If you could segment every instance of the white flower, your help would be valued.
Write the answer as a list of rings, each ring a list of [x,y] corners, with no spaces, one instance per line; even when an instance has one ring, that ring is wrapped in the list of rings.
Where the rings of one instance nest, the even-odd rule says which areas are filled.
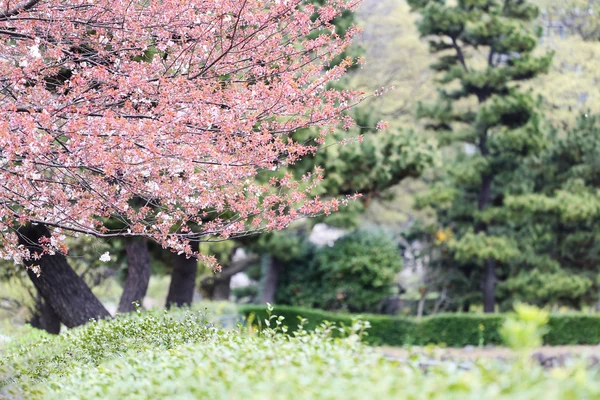
[[[37,45],[36,45],[29,47],[29,52],[32,57],[35,58],[41,58],[41,54]]]
[[[107,251],[100,256],[99,260],[103,262],[108,262],[112,259],[111,258],[108,251]]]

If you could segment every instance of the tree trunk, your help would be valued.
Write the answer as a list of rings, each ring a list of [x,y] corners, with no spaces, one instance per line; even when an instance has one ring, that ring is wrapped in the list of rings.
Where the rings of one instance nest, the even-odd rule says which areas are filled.
[[[266,267],[266,271],[263,282],[262,288],[261,299],[261,303],[269,303],[273,304],[275,300],[278,278],[281,270],[281,266],[277,259],[270,255],[266,261],[268,263]]]
[[[135,310],[134,301],[141,305],[145,296],[149,283],[151,268],[147,240],[139,238],[125,238],[125,247],[127,256],[128,268],[127,277],[122,295],[120,301],[118,309],[118,313],[127,313]]]
[[[51,334],[60,334],[61,324],[59,318],[47,302],[43,300],[40,294],[38,293],[36,301],[34,314],[28,323],[35,328],[44,330]]]
[[[231,276],[225,276],[224,278],[218,279],[214,281],[213,294],[212,299],[220,301],[227,301],[230,299],[231,289],[230,284],[231,280]]]
[[[495,312],[495,294],[496,272],[495,263],[493,259],[488,259],[485,263],[485,267],[483,283],[483,292],[484,308],[484,312],[489,313]]]
[[[495,312],[495,292],[496,270],[495,260],[491,259],[485,260],[484,275],[482,285],[482,291],[484,307],[484,312],[489,313]],[[492,183],[493,179],[490,174],[484,174],[482,177],[482,181],[480,189],[478,205],[479,210],[481,211],[487,208],[491,200]],[[489,227],[484,223],[480,223],[476,230],[479,232],[483,232],[487,233]],[[487,149],[484,153],[484,149],[482,146],[482,154],[487,154]]]
[[[462,305],[461,311],[466,313],[470,311],[470,301],[464,301]]]
[[[443,287],[443,288],[438,299],[435,301],[434,306],[432,313],[434,315],[438,314],[443,305],[446,300],[447,292],[447,287]]]
[[[420,319],[421,319],[423,315],[426,298],[426,293],[425,293],[419,298],[417,308],[417,318]]]
[[[251,264],[258,261],[253,257],[233,262],[228,266],[223,266],[222,272],[213,276],[207,277],[200,282],[200,286],[203,293],[208,299],[215,300],[229,300],[231,291],[230,285],[231,279],[234,275],[243,271]]]
[[[197,273],[197,266],[198,260],[192,257],[188,258],[184,255],[178,255],[174,257],[174,261],[169,290],[166,303],[166,307],[177,306],[177,307],[188,306],[192,304],[195,286],[195,282]],[[199,242],[189,242],[193,252],[199,252]]]
[[[65,256],[61,254],[44,255],[38,260],[30,261],[28,265],[39,265],[41,270],[40,277],[36,276],[35,272],[28,268],[27,273],[38,291],[63,324],[69,328],[85,324],[92,318],[97,319],[111,317],[108,312],[86,284],[69,265]],[[42,224],[34,226],[30,224],[18,230],[20,243],[26,246],[32,252],[41,253],[41,248],[38,243],[40,238],[50,236],[50,231]]]
[[[480,211],[485,210],[491,201],[491,196],[492,184],[493,178],[487,174],[482,175],[482,182],[480,187],[480,191],[478,199],[478,207]],[[487,226],[481,226],[481,230],[487,230]]]

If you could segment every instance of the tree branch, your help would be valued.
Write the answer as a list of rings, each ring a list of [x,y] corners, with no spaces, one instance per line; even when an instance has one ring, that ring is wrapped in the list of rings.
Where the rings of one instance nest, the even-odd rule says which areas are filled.
[[[18,14],[23,11],[24,11],[28,10],[32,8],[42,0],[29,0],[18,5],[12,9],[2,12],[0,12],[0,21],[8,20],[9,18]]]
[[[0,29],[0,35],[7,35],[12,38],[30,39],[34,39],[34,37],[25,34],[21,34],[11,30]],[[3,20],[1,19],[0,19],[1,22]]]
[[[455,50],[457,54],[457,57],[459,61],[467,73],[468,72],[469,72],[464,55],[462,51],[455,38],[451,36],[452,44],[452,45]]]
[[[201,283],[201,286],[211,285],[217,282],[225,280],[230,277],[238,273],[243,271],[253,263],[259,260],[257,257],[251,257],[243,260],[237,261],[232,263],[229,268],[223,269],[223,271],[217,275],[208,277],[203,279]]]

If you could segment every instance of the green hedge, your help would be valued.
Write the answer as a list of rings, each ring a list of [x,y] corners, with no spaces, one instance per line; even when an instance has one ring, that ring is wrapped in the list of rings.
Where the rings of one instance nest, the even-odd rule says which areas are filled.
[[[419,321],[414,318],[362,314],[361,318],[370,322],[372,327],[368,331],[368,335],[365,340],[368,344],[397,346],[410,345],[445,344],[452,347],[462,347],[468,345],[491,344],[502,344],[499,330],[504,318],[504,314],[441,314],[424,318]],[[546,345],[596,345],[600,343],[600,315],[592,314],[555,314],[550,317],[549,326],[550,330],[544,339]],[[311,330],[323,322],[327,321],[349,325],[358,315],[324,312],[326,311],[286,306],[275,306],[274,314],[285,317],[285,322],[293,331],[300,316],[308,320],[304,329]],[[251,314],[255,315],[254,324],[265,319],[267,315],[265,305],[246,305],[239,308],[240,312],[247,317]]]
[[[473,363],[466,371],[456,367],[457,360],[441,361],[437,367],[424,367],[421,352],[408,350],[406,360],[390,359],[355,340],[333,340],[329,330],[297,331],[287,337],[279,333],[283,329],[264,329],[260,332],[249,332],[244,329],[213,329],[199,312],[175,313],[141,312],[91,323],[56,336],[25,329],[0,358],[0,399],[67,399],[78,400],[151,399],[265,400],[269,399],[320,400],[409,399],[448,400],[478,399],[503,400],[547,399],[552,400],[597,399],[600,389],[597,368],[587,368],[583,360],[554,371],[545,371],[542,366],[520,358]],[[373,318],[375,329],[387,328],[386,334],[405,334],[408,326],[454,332],[458,318],[443,317],[432,324],[399,323],[392,318],[381,317]],[[312,317],[347,317],[306,310],[302,314],[312,313]],[[360,323],[347,333],[360,335],[362,328]],[[522,339],[523,330],[512,330],[515,339]],[[481,317],[473,316],[469,323],[481,321]],[[295,311],[288,309],[288,317]]]
[[[600,314],[558,314],[551,316],[548,326],[550,331],[545,337],[545,342],[554,345],[568,345],[587,344],[596,345],[600,344]]]

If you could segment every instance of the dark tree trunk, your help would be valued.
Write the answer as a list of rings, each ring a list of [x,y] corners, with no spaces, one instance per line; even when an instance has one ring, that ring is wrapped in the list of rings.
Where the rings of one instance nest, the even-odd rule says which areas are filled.
[[[212,300],[227,301],[230,299],[231,289],[230,285],[231,281],[231,276],[225,276],[224,278],[218,279],[214,281],[213,293]]]
[[[495,263],[493,259],[488,259],[485,263],[485,268],[483,282],[483,292],[484,308],[484,312],[489,313],[495,312],[495,294],[496,272]]]
[[[36,299],[35,309],[34,314],[29,322],[30,325],[38,329],[44,330],[52,334],[59,334],[60,332],[61,324],[59,318],[47,302],[43,300],[39,292]]]
[[[483,210],[487,208],[491,201],[491,196],[492,184],[493,178],[487,174],[482,175],[482,182],[480,187],[480,191],[478,201],[478,206],[479,210]],[[484,227],[483,230],[487,230],[487,227]]]
[[[203,296],[208,299],[213,300],[228,301],[230,297],[231,291],[230,284],[232,275],[230,275],[225,272],[221,274],[214,277],[209,277],[202,280],[200,284],[201,289]],[[223,270],[227,272],[227,269]]]
[[[137,238],[125,238],[125,247],[127,256],[128,268],[127,278],[125,284],[118,309],[118,313],[127,313],[135,310],[134,302],[142,304],[145,295],[148,287],[151,272],[150,257],[148,249],[148,244],[145,239]]]
[[[485,261],[483,281],[482,282],[482,291],[484,306],[484,312],[489,313],[493,313],[495,310],[495,293],[496,271],[496,265],[494,259],[489,259]],[[478,210],[483,210],[487,208],[490,203],[493,177],[487,173],[482,176],[482,182],[480,188]],[[484,223],[480,223],[476,230],[479,232],[488,232],[488,226]],[[484,153],[482,149],[482,154]]]
[[[470,301],[464,301],[461,308],[462,312],[469,312],[470,308]]]
[[[222,272],[213,276],[207,277],[200,282],[200,286],[203,293],[208,299],[217,300],[229,300],[231,292],[230,284],[232,276],[243,271],[257,259],[253,258],[247,258],[247,259],[236,261],[227,266],[223,266]]]
[[[266,271],[262,287],[261,299],[261,303],[269,303],[273,304],[275,301],[275,296],[277,287],[278,279],[281,269],[281,265],[276,258],[272,256],[268,256]]]
[[[418,301],[417,308],[417,318],[420,319],[423,317],[424,310],[426,299],[426,295],[427,293],[426,292],[422,294]]]
[[[69,265],[65,256],[61,254],[43,255],[39,260],[31,261],[29,265],[40,265],[41,273],[39,277],[28,267],[27,272],[35,287],[63,324],[69,328],[85,324],[92,318],[97,319],[111,317],[108,312],[86,284]],[[44,225],[29,225],[19,229],[20,242],[33,252],[42,253],[39,244],[39,239],[43,237],[49,237],[50,233]]]
[[[197,266],[198,260],[192,257],[188,258],[184,255],[179,255],[174,257],[174,261],[169,290],[166,303],[166,307],[169,308],[172,306],[188,306],[192,304],[195,286],[195,282],[197,273]],[[189,242],[193,252],[198,252],[199,248],[199,242]]]

